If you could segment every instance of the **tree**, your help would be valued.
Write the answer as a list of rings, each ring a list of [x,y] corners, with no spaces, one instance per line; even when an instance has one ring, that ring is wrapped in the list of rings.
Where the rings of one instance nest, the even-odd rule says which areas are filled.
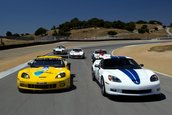
[[[25,35],[31,35],[29,33],[25,33]]]
[[[157,24],[162,25],[162,22],[155,20],[151,20],[150,19],[149,24]]]
[[[3,47],[5,44],[3,41],[3,38],[0,38],[0,42]]]
[[[17,33],[13,34],[14,37],[19,37],[21,36]]]
[[[139,30],[138,28],[138,32],[144,34],[142,33],[147,33],[145,32],[149,33],[149,29],[148,29],[147,25],[143,25]]]
[[[172,23],[171,22],[170,27],[172,27]]]
[[[39,28],[35,31],[35,35],[37,36],[40,35],[42,36],[46,34],[47,30],[44,28],[41,27]]]
[[[12,32],[8,31],[7,30],[6,36],[12,36]]]
[[[55,30],[56,28],[55,24],[51,29],[51,30]]]
[[[155,30],[158,31],[158,27],[154,27]]]
[[[119,20],[118,21],[114,21],[113,23],[113,27],[116,28],[121,29],[125,29],[125,25],[127,25],[125,23]]]
[[[138,24],[147,24],[148,22],[147,21],[139,20],[135,23]]]
[[[105,21],[104,24],[104,28],[112,28],[113,26],[113,22],[107,21]]]
[[[129,22],[131,23],[127,23],[125,26],[125,29],[131,32],[133,32],[135,30],[136,26],[134,22]]]
[[[82,22],[77,18],[73,18],[70,22],[71,28],[74,29],[78,29],[82,28],[81,25],[82,27]]]
[[[59,30],[70,31],[72,27],[70,22],[66,22],[60,25],[59,26]]]
[[[57,36],[58,34],[56,30],[54,29],[52,36]]]
[[[91,27],[103,27],[104,25],[104,20],[96,18],[93,18],[87,21],[87,22],[90,28]]]
[[[60,36],[64,36],[69,37],[71,35],[70,31],[62,30],[64,29],[59,29],[59,34]]]
[[[117,32],[115,31],[108,31],[108,35],[109,35],[113,36],[117,34]]]

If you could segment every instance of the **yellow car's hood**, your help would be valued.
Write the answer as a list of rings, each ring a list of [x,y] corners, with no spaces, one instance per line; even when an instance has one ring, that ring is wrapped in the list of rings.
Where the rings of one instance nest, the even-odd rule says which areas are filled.
[[[37,68],[27,68],[25,72],[28,73],[31,79],[38,78],[49,78],[50,79],[51,78],[52,79],[56,77],[59,73],[64,72],[65,72],[66,74],[67,70],[66,68],[61,68],[47,67],[39,67]]]

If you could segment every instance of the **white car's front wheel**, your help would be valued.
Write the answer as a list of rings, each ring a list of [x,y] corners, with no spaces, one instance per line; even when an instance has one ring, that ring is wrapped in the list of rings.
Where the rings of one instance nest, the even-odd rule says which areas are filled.
[[[95,81],[96,81],[95,74],[93,70],[93,67],[92,70],[92,80]]]
[[[103,96],[107,96],[105,85],[103,77],[101,79],[101,92]]]

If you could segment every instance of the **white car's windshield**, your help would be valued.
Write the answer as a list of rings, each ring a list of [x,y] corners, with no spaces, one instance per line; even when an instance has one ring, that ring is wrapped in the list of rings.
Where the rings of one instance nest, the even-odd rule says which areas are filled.
[[[83,51],[80,49],[73,49],[73,51],[78,52]]]
[[[107,59],[103,61],[103,63],[102,67],[105,69],[141,69],[140,65],[138,65],[133,59],[129,59],[125,58],[127,59]]]
[[[57,46],[57,48],[62,49],[62,48],[65,49],[65,47],[63,46]]]
[[[100,54],[101,53],[105,54],[108,53],[104,50],[97,50],[96,49],[95,54]]]

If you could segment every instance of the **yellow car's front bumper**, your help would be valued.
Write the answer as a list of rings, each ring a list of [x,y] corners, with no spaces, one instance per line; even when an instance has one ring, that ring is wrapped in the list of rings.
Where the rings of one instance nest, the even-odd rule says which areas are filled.
[[[41,90],[39,91],[44,90],[54,90],[63,89],[67,89],[71,87],[71,79],[69,78],[66,79],[53,81],[43,82],[41,81],[40,83],[39,81],[35,82],[31,81],[33,82],[27,81],[20,81],[18,78],[17,82],[17,86],[19,90],[36,90],[34,91],[39,90],[37,91]]]

